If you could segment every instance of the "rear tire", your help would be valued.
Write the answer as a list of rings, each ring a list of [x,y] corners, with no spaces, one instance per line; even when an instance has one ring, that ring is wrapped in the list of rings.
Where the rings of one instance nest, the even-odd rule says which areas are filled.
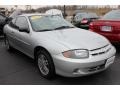
[[[54,64],[52,58],[49,53],[45,50],[44,49],[40,49],[37,53],[36,60],[37,58],[37,63],[40,73],[41,76],[47,79],[53,79],[55,76],[55,69]]]

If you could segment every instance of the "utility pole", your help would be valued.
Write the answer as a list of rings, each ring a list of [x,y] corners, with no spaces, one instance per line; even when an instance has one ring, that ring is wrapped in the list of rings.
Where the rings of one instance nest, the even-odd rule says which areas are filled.
[[[66,7],[65,4],[63,9],[64,11],[64,15],[63,15],[65,19],[66,17]]]

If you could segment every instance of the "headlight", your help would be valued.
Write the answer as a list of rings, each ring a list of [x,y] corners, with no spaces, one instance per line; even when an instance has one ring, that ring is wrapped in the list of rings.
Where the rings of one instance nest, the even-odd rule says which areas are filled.
[[[88,58],[89,56],[89,51],[84,49],[80,49],[82,50],[72,50],[66,51],[62,53],[64,57],[68,58],[79,59]]]

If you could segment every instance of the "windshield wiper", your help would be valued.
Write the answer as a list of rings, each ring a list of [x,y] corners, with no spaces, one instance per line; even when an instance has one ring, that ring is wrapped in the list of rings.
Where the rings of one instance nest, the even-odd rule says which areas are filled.
[[[44,29],[42,30],[36,30],[36,32],[43,32],[48,31],[52,31],[52,29]]]
[[[68,28],[75,28],[71,26],[61,26],[54,29],[55,30]]]
[[[50,31],[62,29],[67,28],[75,28],[71,26],[72,27],[68,26],[60,26],[62,27],[58,27],[54,29],[46,29],[40,30],[36,30],[36,32],[41,32]]]

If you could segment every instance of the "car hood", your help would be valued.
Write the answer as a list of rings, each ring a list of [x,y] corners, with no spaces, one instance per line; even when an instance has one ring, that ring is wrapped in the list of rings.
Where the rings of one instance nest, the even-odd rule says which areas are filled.
[[[46,37],[46,40],[53,40],[61,44],[70,49],[86,49],[90,50],[102,47],[110,43],[109,42],[105,37],[104,37],[96,33],[82,29],[76,28],[72,28],[68,29],[64,29],[52,31],[40,32],[42,34],[38,36]]]

